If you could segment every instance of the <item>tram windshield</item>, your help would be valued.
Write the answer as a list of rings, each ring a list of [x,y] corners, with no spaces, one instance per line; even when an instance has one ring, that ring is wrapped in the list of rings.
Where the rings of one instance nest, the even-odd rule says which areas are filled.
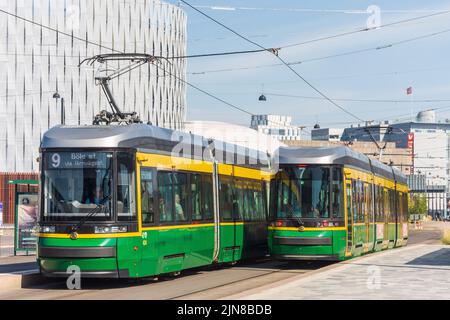
[[[78,220],[95,210],[100,211],[92,216],[91,220],[111,220],[111,201],[113,184],[112,179],[113,154],[106,152],[47,152],[43,158],[43,173],[44,177],[43,186],[43,214],[42,219],[45,221],[65,221]]]
[[[343,215],[342,180],[339,168],[333,168],[333,183],[331,183],[331,168],[327,167],[311,166],[313,167],[288,167],[283,169],[277,176],[277,210],[276,214],[277,218],[303,218],[322,219],[339,218]],[[330,205],[330,201],[334,202]],[[333,194],[330,194],[331,190]]]

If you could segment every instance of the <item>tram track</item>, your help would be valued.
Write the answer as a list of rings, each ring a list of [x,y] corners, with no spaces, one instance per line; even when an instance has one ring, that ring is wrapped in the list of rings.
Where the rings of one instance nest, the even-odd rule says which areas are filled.
[[[315,262],[288,262],[263,259],[264,260],[242,262],[233,267],[205,268],[187,270],[177,277],[160,277],[159,280],[144,279],[137,283],[133,281],[115,280],[87,279],[82,282],[82,290],[68,290],[65,285],[65,281],[51,284],[47,286],[31,287],[17,290],[6,295],[0,294],[0,299],[72,299],[79,300],[102,299],[110,300],[119,299],[141,299],[150,300],[154,299],[167,300],[196,300],[219,299],[245,291],[292,278],[319,269],[327,264]]]
[[[171,298],[168,300],[188,300],[211,299],[220,299],[226,296],[232,295],[246,290],[258,288],[274,282],[287,280],[287,279],[316,270],[328,264],[317,262],[309,262],[308,265],[309,268],[289,270],[294,262],[282,262],[279,264],[285,267],[262,274],[249,277],[245,279],[235,281],[201,290],[195,291],[190,293],[177,296]]]

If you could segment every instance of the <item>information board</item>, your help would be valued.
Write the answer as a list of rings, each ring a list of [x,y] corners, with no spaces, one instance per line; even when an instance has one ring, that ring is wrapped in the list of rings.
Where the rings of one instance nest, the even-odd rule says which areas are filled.
[[[18,193],[16,198],[16,202],[15,245],[15,251],[36,251],[36,239],[35,229],[37,224],[38,204],[38,193]]]

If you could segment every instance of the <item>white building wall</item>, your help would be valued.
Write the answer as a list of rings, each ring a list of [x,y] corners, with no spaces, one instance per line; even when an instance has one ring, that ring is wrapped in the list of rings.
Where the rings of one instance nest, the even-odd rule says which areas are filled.
[[[414,163],[415,173],[425,174],[427,187],[432,189],[436,186],[443,186],[448,185],[449,178],[447,169],[449,160],[448,156],[449,140],[447,133],[442,130],[435,130],[417,129],[412,131],[414,132]],[[440,211],[445,213],[447,206],[446,194],[444,193],[428,193],[428,207],[431,212]]]
[[[77,67],[82,59],[101,53],[128,52],[146,53],[167,57],[186,55],[186,15],[180,8],[157,0],[133,1],[111,0],[5,0],[0,2],[1,9],[57,30],[58,33],[7,15],[0,12],[0,90],[0,171],[13,172],[37,171],[38,165],[36,161],[41,136],[48,128],[60,123],[60,106],[52,97],[57,90],[65,100],[66,124],[70,125],[91,124],[95,114],[104,109],[110,109],[100,88],[94,85],[95,68],[84,66]],[[158,66],[149,65],[111,82],[111,87],[117,102],[123,111],[137,111],[143,121],[150,121],[155,125],[177,129],[181,129],[185,118],[185,87],[184,83],[186,66],[184,59],[178,59],[170,64],[163,60]],[[75,39],[76,36],[96,44],[91,44]],[[109,68],[118,67],[111,64]]]
[[[274,137],[279,140],[302,140],[302,129],[296,126],[292,125],[292,116],[272,115],[253,115],[251,122],[251,128],[261,133],[273,136]]]
[[[448,139],[447,134],[443,131],[428,132],[428,130],[415,130],[414,135],[414,163],[415,171],[419,171],[426,173],[428,184],[436,184],[445,185],[447,180],[448,146]]]

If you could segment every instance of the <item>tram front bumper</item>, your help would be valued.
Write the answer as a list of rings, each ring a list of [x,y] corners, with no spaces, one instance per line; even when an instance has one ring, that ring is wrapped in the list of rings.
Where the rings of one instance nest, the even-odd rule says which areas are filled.
[[[117,265],[117,259],[112,257],[97,258],[89,257],[78,257],[74,258],[64,257],[47,257],[39,256],[38,259],[39,268],[42,275],[50,277],[67,277],[75,273],[79,272],[81,277],[92,278],[119,278],[128,277],[128,270],[118,270]]]
[[[74,247],[72,240],[60,239],[42,239],[41,237],[37,250],[37,259],[40,271],[42,275],[50,277],[67,277],[75,273],[79,272],[81,277],[90,278],[117,278],[128,277],[128,270],[118,270],[117,249],[115,241],[108,241],[106,246],[101,246],[99,241],[94,240],[80,239],[81,243],[77,243]]]

